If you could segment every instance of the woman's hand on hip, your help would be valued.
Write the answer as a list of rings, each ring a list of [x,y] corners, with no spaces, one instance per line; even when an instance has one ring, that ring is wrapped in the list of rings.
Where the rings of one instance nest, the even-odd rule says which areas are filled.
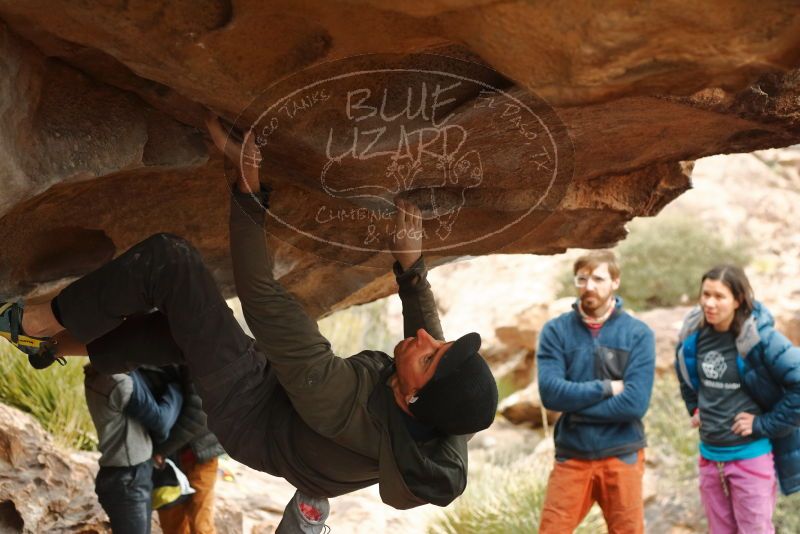
[[[692,428],[699,428],[701,425],[701,421],[700,417],[699,410],[695,410],[695,411],[691,418],[690,423]]]
[[[753,424],[755,416],[756,415],[744,412],[741,412],[735,416],[732,428],[733,433],[742,436],[750,436],[753,431]]]

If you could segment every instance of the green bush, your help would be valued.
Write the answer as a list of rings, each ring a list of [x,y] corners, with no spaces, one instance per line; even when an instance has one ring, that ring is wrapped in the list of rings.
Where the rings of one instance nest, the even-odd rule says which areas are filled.
[[[97,444],[96,433],[86,405],[83,382],[85,358],[70,358],[66,366],[55,364],[45,370],[37,371],[29,365],[27,358],[4,340],[0,340],[0,401],[29,413],[41,423],[45,430],[51,433],[58,444],[83,450],[96,450]]]
[[[622,271],[622,281],[619,293],[629,308],[640,310],[662,307],[671,307],[684,303],[687,297],[692,302],[699,291],[699,283],[701,275],[715,265],[722,263],[732,263],[743,267],[749,263],[751,244],[743,240],[733,243],[727,243],[717,236],[698,219],[687,215],[637,219],[630,224],[628,237],[615,249]],[[559,296],[575,296],[571,264],[560,278]]]
[[[521,447],[506,447],[496,451],[470,451],[469,483],[464,494],[447,509],[432,520],[428,528],[428,534],[528,534],[537,531],[546,490],[547,476],[553,461],[551,454],[534,454],[534,443]],[[600,509],[594,506],[576,532],[581,533],[591,533],[606,532]]]
[[[789,534],[800,532],[800,494],[794,494],[787,497],[788,496],[779,495],[777,506],[773,518],[773,522],[776,528],[776,532]]]
[[[656,378],[648,411],[644,419],[649,446],[663,453],[659,460],[670,468],[665,470],[673,481],[679,482],[688,478],[694,480],[697,476],[696,465],[699,448],[699,432],[690,426],[690,418],[679,392],[678,381],[672,372]]]
[[[396,343],[401,340],[393,337],[388,329],[387,310],[387,301],[382,299],[367,304],[351,307],[333,314],[319,321],[320,332],[330,341],[333,351],[341,357],[347,357],[366,349],[373,350],[378,350],[391,354]]]
[[[496,383],[498,391],[498,404],[502,402],[506,398],[515,393],[518,389],[511,378],[505,377],[496,378]]]

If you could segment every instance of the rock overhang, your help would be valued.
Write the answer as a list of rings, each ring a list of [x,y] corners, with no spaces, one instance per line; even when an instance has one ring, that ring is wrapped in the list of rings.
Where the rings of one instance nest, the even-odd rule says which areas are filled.
[[[304,87],[323,73],[374,71],[410,64],[423,73],[411,78],[372,75],[368,85],[349,87],[348,91],[371,90],[356,110],[321,106],[275,136],[265,148],[275,206],[295,228],[303,221],[305,233],[274,224],[272,237],[280,278],[316,316],[392,292],[388,255],[378,247],[351,247],[369,237],[369,225],[392,211],[390,195],[399,191],[425,206],[432,240],[444,234],[461,245],[427,252],[431,265],[459,256],[495,253],[554,253],[570,247],[603,247],[624,237],[624,224],[633,217],[652,215],[691,185],[686,161],[707,155],[793,144],[800,138],[797,108],[800,16],[780,2],[729,5],[725,16],[710,21],[685,2],[635,8],[628,2],[612,2],[601,13],[578,1],[552,7],[461,1],[392,5],[373,2],[283,4],[211,1],[199,3],[171,2],[91,7],[69,3],[0,1],[0,69],[8,73],[0,87],[0,180],[0,237],[4,243],[0,293],[10,296],[44,291],[107,260],[153,232],[166,231],[187,237],[200,249],[227,294],[233,294],[227,250],[228,188],[222,158],[203,141],[202,120],[206,108],[235,121],[253,123],[259,114],[248,112],[269,87]],[[490,128],[504,113],[488,114],[488,96],[476,85],[456,90],[454,104],[464,111],[455,122],[471,134],[469,143],[482,159],[451,158],[444,181],[408,183],[412,166],[390,168],[387,158],[338,159],[326,151],[323,126],[337,126],[347,148],[356,122],[361,132],[392,126],[391,115],[369,115],[385,89],[395,110],[402,109],[406,90],[427,84],[430,98],[441,71],[486,83],[494,97],[546,103],[560,127],[556,142],[571,153],[543,201],[544,183],[524,174],[537,147],[522,144],[511,115],[501,128]],[[529,211],[528,216],[503,236],[475,239],[478,232],[501,227]],[[454,135],[457,129],[432,131],[409,119],[406,132],[424,130],[417,138]],[[372,197],[339,195],[341,191],[370,186]],[[399,129],[374,147],[398,146]]]

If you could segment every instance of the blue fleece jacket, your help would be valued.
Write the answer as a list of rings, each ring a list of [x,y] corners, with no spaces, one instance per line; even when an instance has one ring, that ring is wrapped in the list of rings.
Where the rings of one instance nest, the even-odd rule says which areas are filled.
[[[617,298],[614,310],[595,338],[583,322],[575,304],[574,309],[546,323],[540,335],[537,357],[538,380],[541,399],[545,407],[562,413],[555,427],[555,444],[557,457],[597,459],[628,454],[647,446],[642,419],[649,405],[655,371],[655,349],[654,334],[648,326],[626,313],[622,308],[622,300]],[[611,380],[624,380],[624,392],[612,397]]]

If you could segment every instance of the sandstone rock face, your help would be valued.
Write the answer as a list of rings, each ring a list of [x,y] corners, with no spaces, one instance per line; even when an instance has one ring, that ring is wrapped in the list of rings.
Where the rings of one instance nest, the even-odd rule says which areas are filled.
[[[529,424],[535,428],[541,427],[545,426],[545,421],[552,426],[558,418],[559,413],[543,408],[538,387],[538,382],[533,381],[526,388],[512,394],[501,402],[497,410],[510,422],[516,424]]]
[[[74,453],[57,448],[50,437],[32,417],[0,403],[0,531],[12,533],[71,532],[90,534],[109,532],[105,517],[94,493],[94,478],[97,470],[96,463],[79,453]]]
[[[779,318],[776,325],[779,331],[780,331],[796,346],[800,346],[800,313],[796,313],[792,315],[787,314],[787,315]]]
[[[678,0],[647,5],[621,0],[598,6],[586,0],[575,0],[550,6],[468,0],[414,1],[401,6],[366,0],[342,4],[313,1],[291,4],[250,0],[157,1],[114,4],[0,0],[0,235],[5,253],[0,268],[0,296],[47,292],[98,265],[155,231],[170,231],[196,243],[227,295],[232,293],[227,246],[227,184],[221,156],[202,143],[205,108],[245,126],[257,123],[264,142],[264,174],[274,190],[270,227],[279,277],[316,316],[392,292],[388,271],[393,197],[398,193],[422,204],[426,214],[425,251],[431,265],[459,256],[495,253],[553,253],[569,247],[605,247],[624,237],[626,220],[655,213],[689,186],[687,160],[710,154],[789,145],[800,139],[797,80],[800,63],[800,13],[782,1],[721,3],[714,21],[692,3]]]
[[[525,388],[535,376],[535,359],[539,333],[547,318],[547,307],[543,305],[537,305],[529,308],[518,315],[513,326],[501,326],[495,329],[496,342],[488,344],[482,351],[482,355],[486,358],[493,370],[495,377],[500,381],[504,381],[515,390]]]
[[[637,318],[646,323],[654,332],[656,348],[656,375],[674,374],[675,350],[683,320],[692,307],[681,306],[673,308],[662,308],[651,310],[637,314]]]

